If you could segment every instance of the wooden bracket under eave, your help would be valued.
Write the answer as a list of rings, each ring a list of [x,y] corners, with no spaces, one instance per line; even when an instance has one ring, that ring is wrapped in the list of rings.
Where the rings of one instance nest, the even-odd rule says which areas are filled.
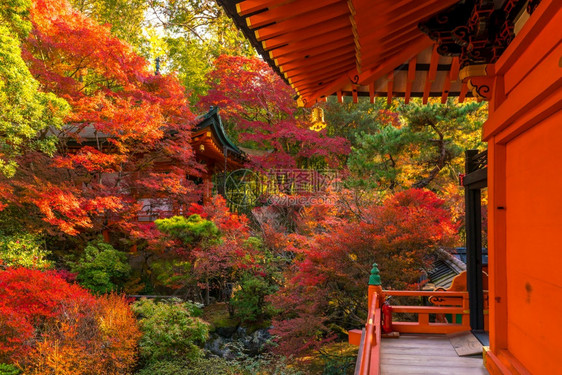
[[[489,101],[491,99],[493,91],[495,78],[495,71],[494,64],[482,64],[478,65],[470,65],[463,68],[459,71],[459,78],[461,82],[465,83],[476,99]]]

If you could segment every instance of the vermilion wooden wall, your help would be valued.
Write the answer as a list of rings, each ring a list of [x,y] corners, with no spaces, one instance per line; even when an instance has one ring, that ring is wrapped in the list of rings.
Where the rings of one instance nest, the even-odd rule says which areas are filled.
[[[543,0],[525,26],[495,65],[496,75],[488,120],[484,127],[484,138],[488,143],[489,222],[490,348],[486,360],[490,373],[517,373],[548,374],[562,373],[562,43],[562,0]]]

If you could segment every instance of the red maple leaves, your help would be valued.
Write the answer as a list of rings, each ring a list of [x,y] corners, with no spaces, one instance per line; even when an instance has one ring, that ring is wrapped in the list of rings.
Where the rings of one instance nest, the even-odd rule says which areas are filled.
[[[303,211],[302,219],[296,233],[288,235],[286,250],[295,253],[294,265],[285,272],[286,282],[277,294],[271,297],[274,306],[284,312],[273,321],[274,333],[280,335],[279,350],[287,354],[293,354],[321,345],[329,330],[326,325],[352,326],[361,324],[364,317],[359,318],[366,308],[364,297],[371,266],[376,261],[379,265],[384,288],[408,289],[418,285],[421,270],[431,253],[438,247],[450,245],[456,232],[449,213],[440,199],[430,190],[412,189],[394,194],[378,204],[372,202],[354,213],[339,209],[335,206],[315,207]]]
[[[239,134],[239,140],[249,146],[270,151],[252,157],[252,161],[262,168],[287,168],[301,166],[307,161],[317,160],[332,166],[337,165],[338,157],[349,153],[350,149],[348,142],[343,138],[329,136],[325,130],[317,131],[310,129],[311,125],[304,111],[298,108],[293,98],[291,88],[278,77],[265,62],[257,58],[222,55],[215,60],[214,69],[208,77],[213,87],[205,97],[201,98],[201,105],[206,108],[210,105],[219,106],[224,120],[233,124],[233,131]]]

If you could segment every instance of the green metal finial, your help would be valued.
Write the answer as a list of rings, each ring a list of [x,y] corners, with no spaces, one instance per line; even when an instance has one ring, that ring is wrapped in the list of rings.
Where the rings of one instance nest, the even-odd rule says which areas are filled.
[[[369,280],[369,285],[381,285],[381,280],[379,271],[377,263],[374,263],[372,268],[371,270],[371,274]]]

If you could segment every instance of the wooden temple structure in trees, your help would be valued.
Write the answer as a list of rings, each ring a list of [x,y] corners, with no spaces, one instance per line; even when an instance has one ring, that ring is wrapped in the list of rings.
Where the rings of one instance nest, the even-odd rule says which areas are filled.
[[[203,187],[202,204],[211,198],[213,190],[213,177],[243,167],[248,160],[247,154],[235,145],[226,134],[219,112],[219,107],[211,107],[208,112],[196,118],[191,135],[190,143],[193,149],[196,161],[204,166],[201,176],[186,176],[186,178],[194,181]],[[165,197],[151,197],[137,196],[144,206],[138,215],[138,221],[145,222],[153,221],[157,219],[181,214],[186,210],[182,207],[176,207],[166,203]],[[99,135],[88,134],[89,128],[82,135],[84,140],[82,144],[94,144],[95,141],[99,142]],[[157,162],[156,169],[167,171],[170,167],[170,161],[165,158]],[[104,234],[105,238],[109,239],[109,231],[105,229]],[[107,142],[103,139],[102,143]]]
[[[559,251],[562,226],[561,164],[562,118],[562,1],[558,0],[286,0],[218,0],[266,61],[295,90],[297,99],[305,106],[312,106],[332,95],[341,101],[346,96],[357,102],[361,96],[386,98],[403,97],[406,103],[413,97],[421,97],[424,103],[432,96],[444,101],[454,96],[461,102],[469,96],[489,102],[489,116],[483,128],[483,138],[488,144],[486,167],[470,177],[467,184],[467,203],[477,201],[484,173],[488,190],[488,230],[489,312],[482,309],[482,283],[476,253],[469,254],[468,277],[470,292],[439,292],[441,298],[458,299],[451,306],[400,307],[396,310],[419,314],[416,324],[392,323],[393,329],[402,332],[444,333],[481,327],[483,313],[489,316],[489,347],[484,356],[486,370],[494,374],[559,374],[562,351],[562,256]],[[356,373],[375,374],[381,370],[380,313],[380,293],[399,295],[431,293],[374,290],[369,294],[369,319],[362,337],[353,338],[361,347]],[[445,312],[463,315],[460,325],[430,322],[430,314]],[[468,251],[481,247],[477,237],[469,238]],[[478,217],[472,216],[467,221],[473,233]]]
[[[191,138],[191,145],[194,151],[196,161],[204,166],[204,170],[201,177],[187,176],[188,178],[196,180],[197,183],[203,185],[203,194],[202,201],[203,205],[212,195],[213,187],[213,177],[236,169],[243,168],[248,159],[247,154],[231,141],[224,128],[219,112],[219,107],[210,107],[208,112],[196,118]],[[150,222],[163,215],[167,216],[179,214],[179,210],[173,210],[166,213],[161,211],[158,215],[150,214]],[[165,163],[163,168],[167,168]]]
[[[244,152],[230,140],[226,133],[221,120],[218,107],[211,107],[210,111],[197,118],[195,127],[192,133],[192,139],[191,144],[195,152],[197,160],[207,166],[207,172],[210,176],[216,173],[221,173],[225,171],[242,168],[247,160]]]
[[[195,127],[192,133],[192,139],[191,144],[195,152],[196,160],[204,165],[206,170],[204,175],[201,180],[204,185],[204,200],[208,199],[212,194],[212,180],[214,175],[223,173],[237,169],[242,168],[247,161],[247,155],[237,146],[228,137],[223,126],[219,113],[219,107],[211,107],[209,112],[197,118]]]

